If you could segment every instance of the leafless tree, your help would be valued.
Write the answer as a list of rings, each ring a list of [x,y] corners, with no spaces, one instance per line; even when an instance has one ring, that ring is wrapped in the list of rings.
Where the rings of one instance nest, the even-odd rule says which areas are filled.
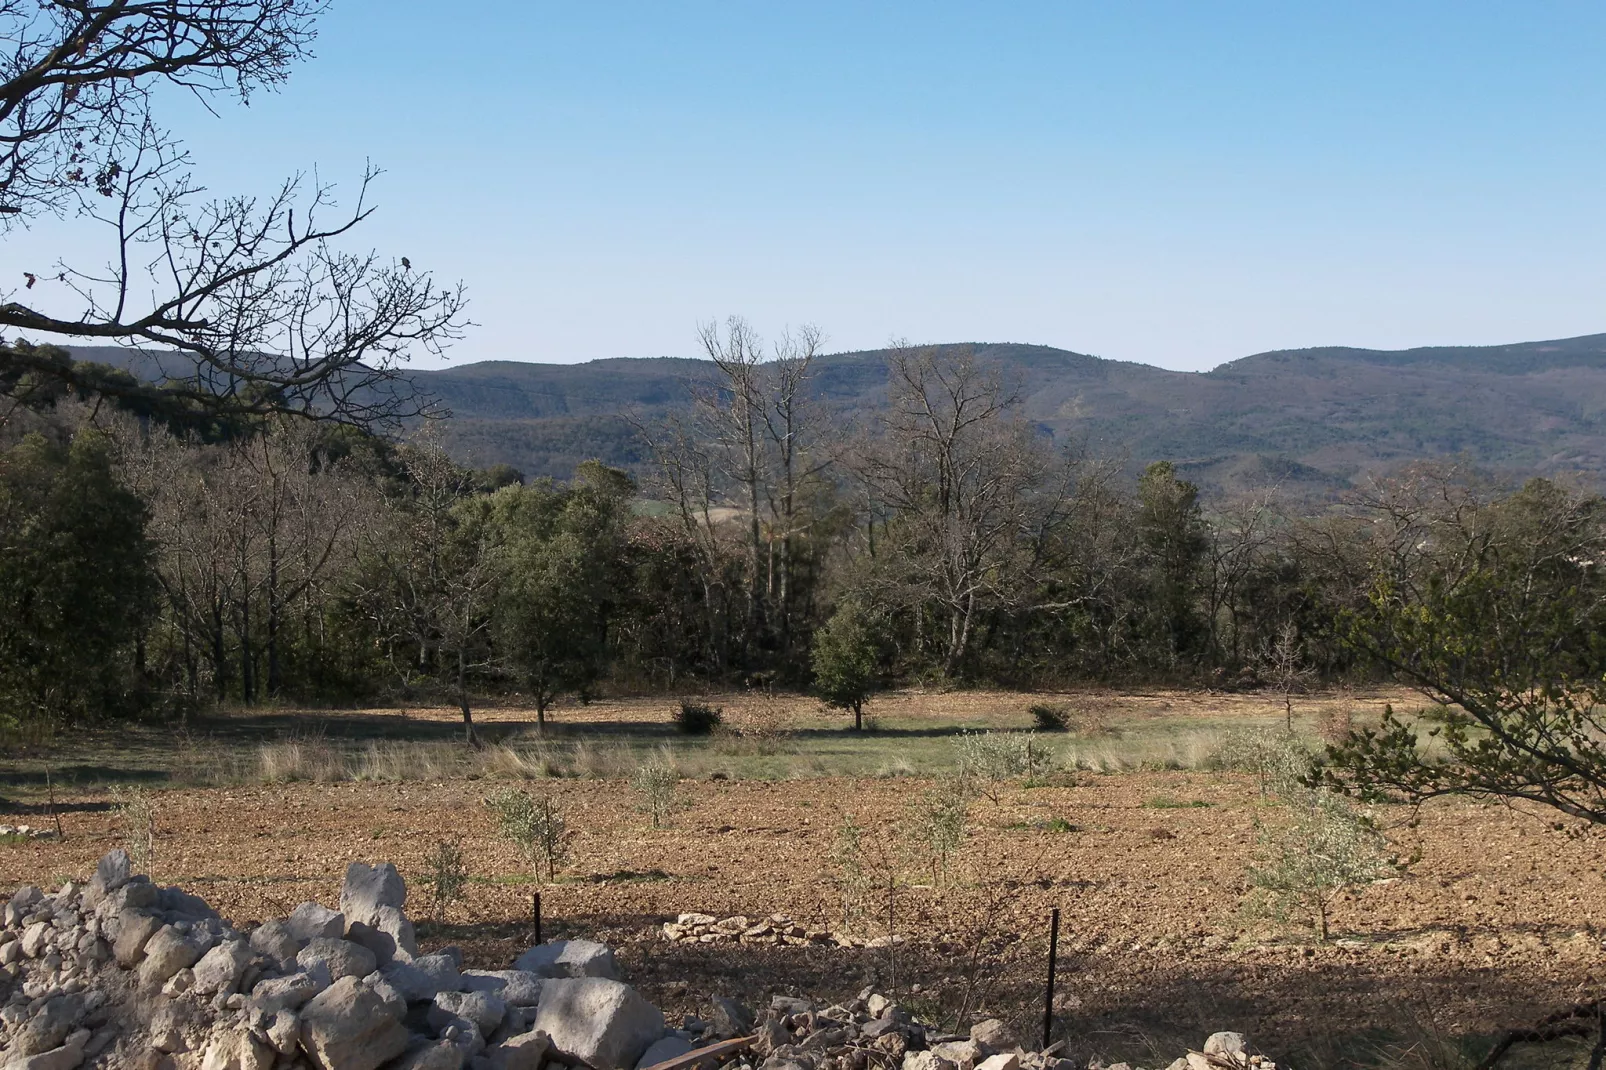
[[[408,451],[409,499],[391,501],[381,523],[367,533],[361,551],[366,565],[358,571],[357,596],[404,681],[426,673],[449,679],[463,718],[466,742],[478,746],[469,693],[470,673],[490,666],[490,610],[495,591],[495,546],[490,525],[469,509],[470,474],[455,466],[428,433]]]
[[[373,212],[369,188],[379,172],[369,167],[347,209],[339,212],[332,185],[295,175],[269,197],[209,199],[192,178],[186,151],[153,118],[152,103],[162,86],[184,88],[208,102],[277,87],[308,53],[321,0],[0,0],[0,229],[28,226],[77,213],[104,225],[109,253],[103,265],[26,265],[21,292],[0,293],[0,329],[30,336],[97,340],[147,350],[141,376],[119,375],[40,346],[0,346],[0,382],[13,391],[49,381],[84,395],[108,396],[168,420],[284,413],[362,423],[414,412],[423,405],[398,369],[414,346],[435,353],[464,327],[461,287],[442,288],[403,259],[343,251],[336,244]]]
[[[969,648],[979,610],[1017,578],[1020,570],[1011,567],[1045,502],[1037,493],[1051,479],[1052,461],[1027,425],[1013,414],[1017,399],[972,352],[952,354],[932,349],[899,346],[889,358],[890,402],[876,447],[866,451],[857,464],[859,474],[895,517],[885,529],[906,571],[905,589],[892,595],[905,603],[936,605],[946,622],[937,661],[945,674],[954,672]]]

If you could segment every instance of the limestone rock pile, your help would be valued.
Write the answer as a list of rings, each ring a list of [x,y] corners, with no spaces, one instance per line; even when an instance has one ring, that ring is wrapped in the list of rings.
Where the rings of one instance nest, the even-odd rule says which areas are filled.
[[[0,838],[9,837],[16,837],[26,839],[47,839],[52,838],[56,835],[53,830],[31,826],[27,824],[8,824],[0,823]]]
[[[671,942],[712,944],[721,943],[735,943],[795,946],[824,945],[843,947],[881,947],[890,942],[884,937],[865,939],[849,934],[809,928],[794,922],[790,916],[779,913],[757,920],[741,915],[722,918],[700,913],[681,913],[674,922],[665,922],[661,929],[663,937]],[[903,937],[893,937],[891,942],[902,943]]]
[[[0,1067],[4,1070],[369,1070],[567,1070],[632,1070],[644,1051],[667,1035],[662,1014],[617,978],[612,952],[590,941],[557,941],[529,950],[508,970],[466,970],[456,948],[422,955],[404,910],[406,887],[394,866],[353,863],[347,870],[338,911],[310,901],[247,932],[233,927],[198,897],[133,874],[125,852],[106,855],[87,885],[67,884],[52,894],[24,885],[5,902],[0,929]]]

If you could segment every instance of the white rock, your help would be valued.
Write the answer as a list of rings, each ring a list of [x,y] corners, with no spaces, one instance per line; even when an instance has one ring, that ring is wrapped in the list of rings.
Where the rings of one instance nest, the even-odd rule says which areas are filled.
[[[226,995],[234,991],[251,959],[251,949],[246,941],[237,939],[213,947],[193,966],[195,991],[204,996]]]
[[[629,986],[607,978],[589,977],[550,980],[544,985],[534,1027],[548,1035],[558,1052],[598,1070],[630,1070],[649,1046],[665,1034],[663,1014]]]
[[[515,969],[531,972],[543,977],[602,978],[617,980],[618,972],[613,952],[603,944],[586,940],[558,940],[541,944],[526,951],[514,963]]]
[[[369,920],[349,923],[345,938],[367,948],[374,953],[377,963],[384,965],[398,958],[406,960],[416,956],[419,950],[413,925],[397,907],[381,906],[374,909]]]
[[[399,912],[404,907],[406,898],[406,885],[396,867],[389,862],[371,866],[360,862],[353,862],[347,867],[340,898],[340,906],[348,925],[357,924],[373,925],[381,908],[392,908]]]
[[[644,1070],[657,1064],[686,1054],[693,1050],[691,1043],[682,1037],[669,1035],[653,1043],[637,1061],[636,1070]]]
[[[1015,1053],[1000,1053],[991,1056],[976,1064],[976,1070],[1020,1070],[1020,1059]]]
[[[311,940],[296,956],[296,962],[304,971],[315,972],[320,966],[327,969],[331,980],[337,981],[345,977],[360,978],[375,971],[378,964],[372,952],[361,946],[342,939],[325,937],[319,937]]]
[[[293,937],[304,945],[315,938],[340,938],[345,932],[345,915],[314,902],[303,902],[285,920],[285,924]]]
[[[460,988],[464,991],[483,991],[492,993],[513,1006],[532,1007],[538,1005],[542,986],[545,979],[538,974],[521,970],[490,971],[466,970],[460,974]]]
[[[85,909],[94,909],[109,895],[127,884],[132,876],[131,860],[125,850],[119,848],[105,854],[97,865],[96,871],[85,888],[82,900]]]
[[[991,1052],[996,1052],[1018,1048],[1018,1040],[1008,1025],[1000,1019],[992,1018],[975,1023],[970,1029],[970,1038],[983,1048]]]
[[[485,1054],[492,1070],[539,1070],[551,1047],[550,1039],[543,1033],[537,1030],[531,1030],[508,1039],[488,1050]]]
[[[267,1045],[259,1043],[249,1032],[242,1030],[223,1030],[213,1036],[202,1055],[201,1070],[271,1070],[276,1060],[276,1053]]]
[[[300,1007],[330,985],[328,979],[306,972],[301,972],[287,976],[261,981],[252,990],[248,1005],[264,1013],[270,1013],[285,1009],[293,1010]]]
[[[1239,1056],[1248,1054],[1248,1040],[1242,1033],[1227,1031],[1213,1033],[1206,1041],[1202,1050],[1204,1055],[1220,1055]]]
[[[433,1007],[428,1011],[426,1019],[431,1027],[439,1031],[456,1018],[462,1018],[474,1023],[482,1036],[489,1036],[499,1027],[506,1014],[506,1004],[496,996],[484,991],[469,992],[441,992],[436,995]]]
[[[930,1050],[923,1051],[907,1052],[904,1056],[902,1066],[903,1070],[956,1070],[954,1064],[939,1057]]]
[[[189,936],[172,925],[166,925],[156,932],[145,944],[143,958],[139,966],[139,978],[141,983],[149,987],[158,987],[164,984],[182,969],[189,967],[199,959],[202,951]]]
[[[23,932],[21,940],[22,953],[27,957],[37,959],[44,955],[49,945],[49,939],[52,933],[52,925],[47,921],[38,921],[28,926]]]
[[[300,1046],[321,1070],[371,1070],[402,1053],[408,1042],[408,1031],[387,1012],[380,997],[362,985],[356,977],[344,977],[308,1002],[301,1012]]]

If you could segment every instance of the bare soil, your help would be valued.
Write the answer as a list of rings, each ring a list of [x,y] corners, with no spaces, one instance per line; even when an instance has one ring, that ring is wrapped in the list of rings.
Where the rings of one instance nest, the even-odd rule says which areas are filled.
[[[430,914],[423,857],[439,839],[460,840],[475,880],[443,925],[421,924],[424,945],[460,944],[475,965],[503,966],[530,941],[531,893],[541,891],[547,935],[589,935],[615,944],[632,979],[669,1012],[706,1010],[709,995],[795,991],[842,997],[873,981],[936,1016],[968,1007],[1007,1016],[1033,1034],[1039,1027],[1050,908],[1063,911],[1058,1026],[1076,1051],[1162,1064],[1215,1029],[1239,1029],[1300,1067],[1371,1065],[1400,1038],[1459,1047],[1597,991],[1606,961],[1606,841],[1585,827],[1503,807],[1450,800],[1425,807],[1414,826],[1402,808],[1377,811],[1403,856],[1418,856],[1400,879],[1368,887],[1337,905],[1329,944],[1242,912],[1257,822],[1278,818],[1249,777],[1187,770],[1075,775],[977,803],[961,863],[942,880],[900,861],[907,880],[894,901],[894,929],[910,941],[898,950],[669,944],[657,928],[680,911],[763,916],[780,910],[808,925],[878,936],[886,931],[881,904],[846,921],[831,853],[848,815],[878,844],[931,781],[909,776],[685,780],[673,827],[654,830],[623,779],[535,779],[529,786],[556,796],[571,826],[570,857],[556,884],[537,885],[517,853],[497,838],[483,799],[503,783],[490,777],[402,783],[291,784],[160,791],[154,877],[196,891],[237,923],[282,915],[308,897],[333,903],[347,862],[393,860],[410,880],[414,918]],[[105,791],[71,793],[59,800],[66,840],[0,844],[0,887],[84,878],[121,834]],[[1122,696],[1127,721],[1179,696]],[[616,722],[646,702],[563,712]],[[1234,717],[1231,699],[1213,699],[1209,717]],[[998,703],[949,716],[986,720]],[[27,821],[48,824],[42,803],[29,802]],[[1241,715],[1267,718],[1266,695]]]

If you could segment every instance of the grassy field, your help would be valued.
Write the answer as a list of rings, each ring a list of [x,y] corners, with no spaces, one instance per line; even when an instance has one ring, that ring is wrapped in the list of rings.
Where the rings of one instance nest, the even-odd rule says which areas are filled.
[[[628,775],[645,761],[666,761],[690,778],[777,779],[824,776],[875,777],[932,775],[953,765],[957,735],[979,731],[1031,732],[1030,705],[1046,703],[1069,711],[1072,731],[1039,734],[1039,744],[1054,768],[1103,772],[1210,768],[1230,732],[1284,726],[1283,703],[1269,694],[1086,692],[1030,695],[997,691],[899,692],[881,696],[867,708],[867,731],[851,731],[851,718],[805,697],[746,693],[687,696],[723,710],[725,726],[709,737],[686,737],[673,725],[674,699],[640,698],[567,705],[550,711],[545,731],[538,730],[532,710],[496,706],[475,713],[484,748],[463,748],[461,720],[453,708],[405,708],[334,711],[259,709],[224,711],[181,726],[128,726],[82,731],[43,747],[19,748],[0,759],[0,786],[32,799],[50,782],[70,791],[134,782],[154,786],[217,786],[294,781],[413,781],[477,775],[615,778]],[[1313,744],[1334,724],[1375,720],[1386,701],[1405,709],[1422,703],[1406,692],[1305,695],[1295,704],[1294,731]]]
[[[146,788],[155,824],[150,867],[157,879],[194,889],[238,922],[281,914],[309,896],[332,902],[348,861],[394,860],[413,886],[415,918],[428,916],[426,854],[441,839],[461,845],[473,876],[466,896],[420,934],[426,947],[457,942],[476,965],[502,967],[529,939],[530,893],[541,890],[550,933],[593,936],[617,945],[632,980],[670,1013],[706,1011],[710,995],[797,991],[838,998],[874,981],[936,1017],[952,1014],[966,991],[1027,1029],[1039,1016],[1047,914],[1058,906],[1065,920],[1058,1026],[1076,1054],[1160,1066],[1216,1028],[1241,1029],[1301,1070],[1361,1066],[1469,1068],[1492,1034],[1591,993],[1606,967],[1606,847],[1589,830],[1500,807],[1446,801],[1413,815],[1383,807],[1374,813],[1411,865],[1399,877],[1348,893],[1334,908],[1335,940],[1317,944],[1307,930],[1244,911],[1258,828],[1280,817],[1252,777],[1219,770],[1221,751],[1244,731],[1283,726],[1275,697],[1171,692],[1044,695],[904,692],[877,701],[874,729],[859,736],[808,699],[701,695],[724,709],[729,732],[694,740],[674,733],[671,701],[636,699],[562,708],[540,735],[526,710],[493,708],[480,715],[487,746],[467,749],[452,711],[240,711],[206,719],[182,734],[137,728],[88,734],[0,762],[7,812],[41,825],[60,815],[66,840],[0,844],[0,885],[83,878],[104,850],[132,837],[116,793]],[[954,761],[956,738],[965,731],[1028,732],[1028,706],[1045,700],[1070,708],[1075,731],[1035,736],[1054,769],[975,802],[952,873],[928,869],[910,835],[911,808]],[[886,921],[845,896],[837,852],[841,826],[858,825],[896,884],[895,930],[909,942],[899,950],[678,945],[661,939],[659,925],[681,911],[760,916],[781,910],[810,925],[885,936]],[[508,783],[551,796],[569,821],[568,858],[545,886],[497,831],[484,799]],[[1296,704],[1296,731],[1313,742],[1339,724],[1375,718],[1386,700],[1405,710],[1420,704],[1406,694],[1312,695]],[[669,827],[653,828],[627,778],[641,762],[666,760],[683,774]],[[1519,1052],[1509,1066],[1584,1066],[1585,1051]]]

